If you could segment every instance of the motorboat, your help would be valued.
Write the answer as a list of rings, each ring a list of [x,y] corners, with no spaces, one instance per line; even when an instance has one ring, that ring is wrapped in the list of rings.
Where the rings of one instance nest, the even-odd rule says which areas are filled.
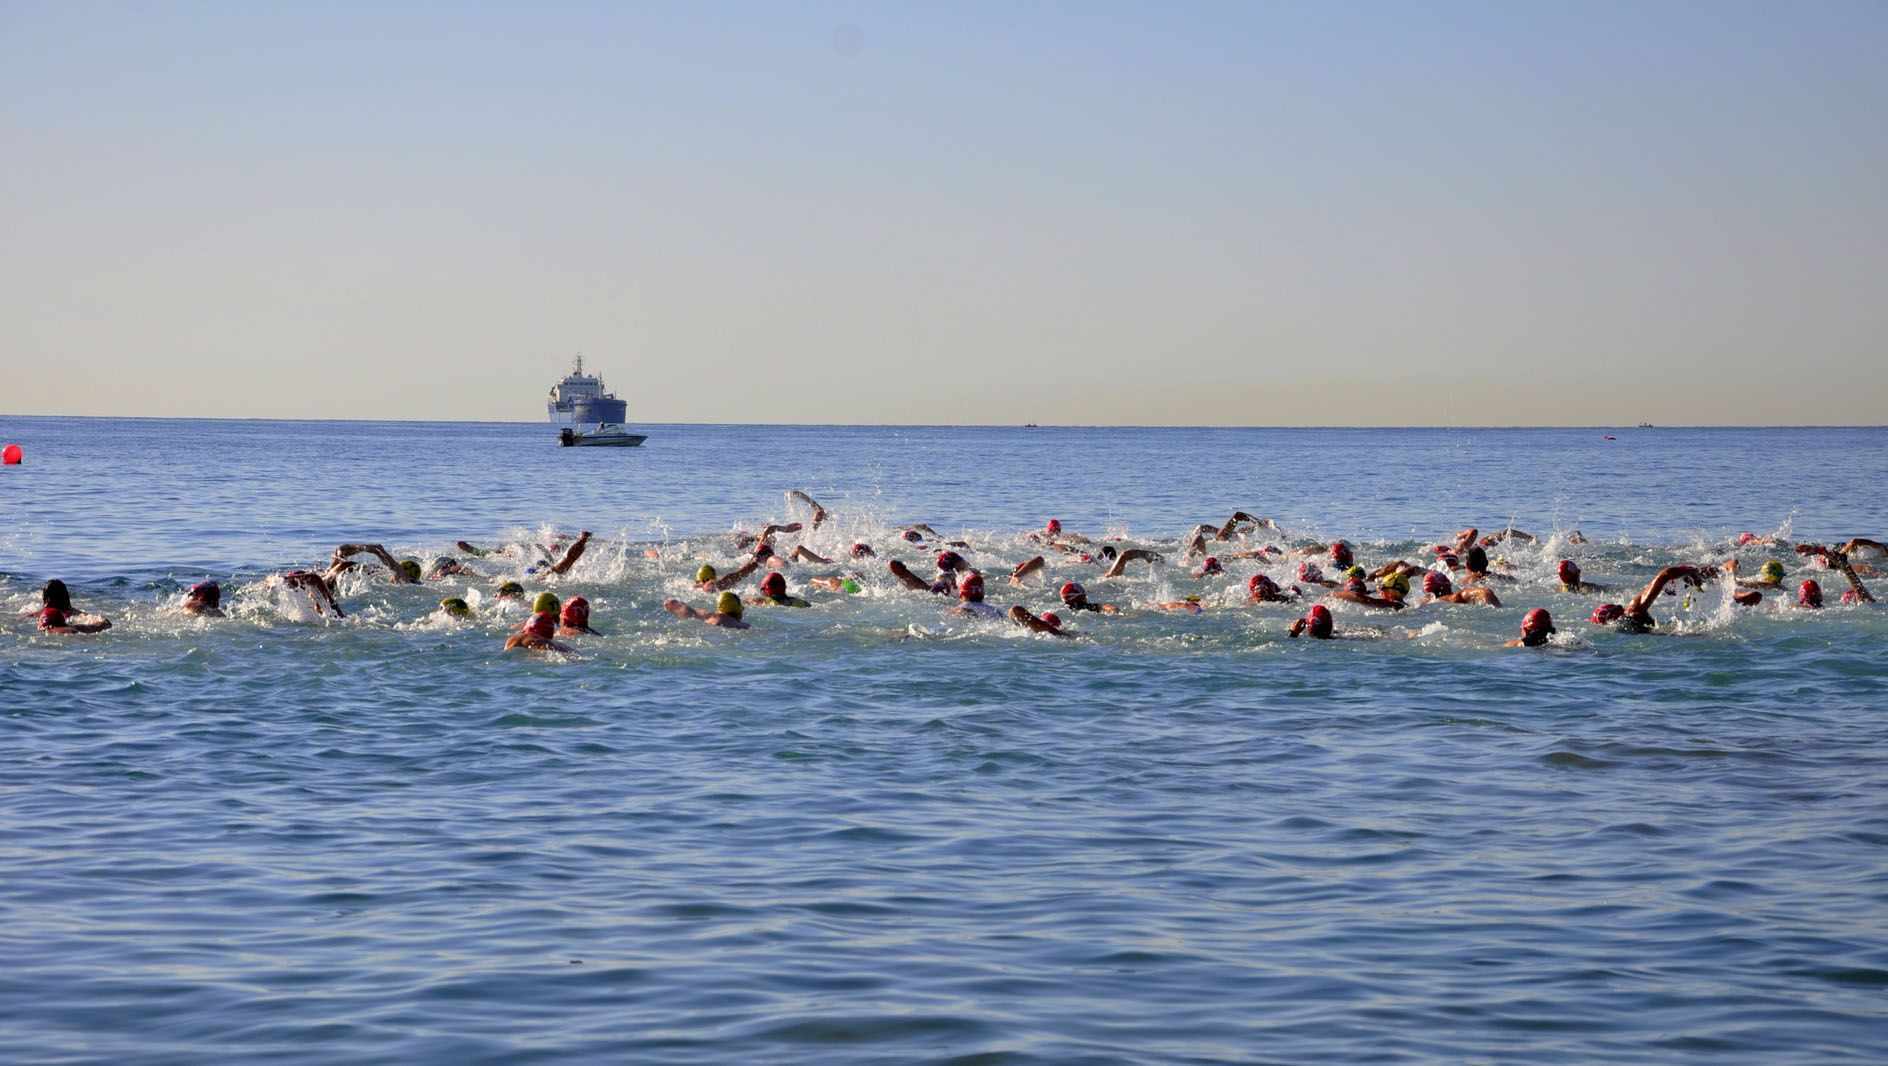
[[[583,429],[567,426],[559,431],[559,444],[565,447],[638,447],[647,439],[646,435],[632,433],[621,423],[600,423],[589,429]]]

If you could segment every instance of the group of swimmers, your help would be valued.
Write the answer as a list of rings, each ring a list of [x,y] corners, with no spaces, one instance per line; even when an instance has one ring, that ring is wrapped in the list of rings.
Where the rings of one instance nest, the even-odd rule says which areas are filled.
[[[1237,510],[1222,525],[1197,525],[1179,544],[1185,572],[1198,581],[1226,576],[1229,560],[1287,569],[1296,578],[1287,585],[1260,571],[1245,580],[1242,604],[1303,604],[1307,609],[1286,630],[1291,638],[1332,639],[1340,634],[1330,604],[1336,601],[1384,613],[1433,604],[1503,606],[1496,586],[1517,581],[1490,562],[1488,551],[1506,542],[1536,543],[1536,536],[1511,527],[1485,535],[1472,526],[1431,547],[1422,562],[1396,558],[1366,569],[1347,541],[1288,545],[1276,522]],[[742,563],[725,573],[705,562],[692,575],[697,590],[715,597],[709,610],[670,598],[661,606],[675,618],[733,630],[748,629],[747,606],[811,607],[811,600],[790,594],[786,571],[797,565],[835,566],[804,542],[786,549],[780,540],[826,524],[830,513],[804,492],[793,491],[787,502],[810,510],[810,523],[767,524],[759,533],[735,533],[732,546]],[[897,587],[915,594],[950,597],[953,617],[1007,620],[1036,634],[1065,640],[1076,637],[1060,614],[1015,604],[1005,611],[985,601],[985,574],[969,560],[974,548],[921,523],[899,529],[896,550],[924,554],[936,573],[927,579],[900,557],[883,558],[882,567]],[[1772,557],[1746,579],[1734,552],[1717,565],[1667,565],[1624,603],[1603,600],[1612,588],[1586,581],[1576,561],[1560,558],[1555,570],[1562,592],[1600,597],[1588,621],[1636,633],[1652,632],[1658,624],[1652,608],[1674,588],[1726,581],[1731,602],[1748,608],[1784,591],[1786,568]],[[425,566],[416,558],[397,559],[378,543],[337,545],[325,571],[293,570],[272,576],[278,587],[304,596],[317,616],[344,617],[339,580],[344,574],[379,575],[398,585],[482,576],[466,561],[446,555]],[[1054,518],[1023,538],[1038,551],[1008,570],[1008,585],[1024,589],[1047,574],[1052,554],[1061,567],[1093,568],[1101,582],[1123,577],[1131,563],[1165,564],[1161,552],[1098,541],[1067,530]],[[505,639],[505,650],[570,652],[562,639],[598,634],[589,624],[590,604],[580,595],[561,600],[547,589],[531,598],[529,618]],[[572,540],[485,550],[460,540],[456,548],[474,560],[497,557],[526,562],[527,576],[555,577],[570,573],[592,541],[585,530]],[[1874,568],[1850,561],[1857,552],[1888,553],[1888,546],[1859,536],[1837,547],[1811,543],[1789,545],[1795,553],[1846,579],[1842,603],[1874,603],[1862,577]],[[103,633],[111,620],[76,611],[65,583],[53,579],[42,589],[37,628],[52,635]],[[1081,582],[1070,578],[1056,588],[1062,610],[1113,616],[1132,609],[1201,614],[1207,607],[1199,594],[1129,606],[1094,600]],[[882,557],[873,544],[852,542],[839,569],[807,577],[806,587],[839,594],[858,593]],[[1525,613],[1512,647],[1542,647],[1558,629],[1549,611],[1536,606]],[[208,580],[188,588],[177,607],[188,615],[222,617],[220,584]],[[1806,575],[1795,588],[1795,606],[1813,611],[1824,605],[1821,583]],[[1786,547],[1780,539],[1745,532],[1736,539],[1736,549]],[[448,618],[470,618],[474,608],[463,597],[447,597],[438,607]],[[526,590],[517,579],[496,582],[497,600],[523,602]],[[754,577],[753,595],[745,599],[736,589]],[[1570,544],[1586,543],[1577,530],[1563,537]],[[662,559],[660,548],[644,553]]]

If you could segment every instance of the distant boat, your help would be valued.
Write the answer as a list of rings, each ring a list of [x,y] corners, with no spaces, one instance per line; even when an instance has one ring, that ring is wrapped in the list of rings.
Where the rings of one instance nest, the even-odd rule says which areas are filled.
[[[1646,429],[1655,428],[1650,422],[1642,422],[1638,424],[1637,428]]]
[[[606,391],[600,376],[585,373],[582,358],[579,354],[571,372],[550,390],[547,411],[551,421],[575,424],[594,423],[622,423],[626,421],[626,402]]]
[[[647,439],[646,435],[629,433],[624,425],[615,423],[603,423],[588,431],[566,427],[561,430],[559,436],[560,445],[566,447],[638,447]]]

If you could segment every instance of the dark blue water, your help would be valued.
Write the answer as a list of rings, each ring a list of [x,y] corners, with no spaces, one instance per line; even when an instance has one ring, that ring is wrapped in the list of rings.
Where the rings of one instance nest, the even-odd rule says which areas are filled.
[[[28,464],[0,470],[0,811],[0,1054],[8,1062],[117,1060],[847,1062],[1856,1062],[1888,1059],[1888,623],[1879,607],[1834,607],[1843,579],[1778,548],[1744,548],[1748,567],[1772,557],[1830,589],[1830,609],[1733,608],[1721,583],[1661,601],[1662,635],[1629,636],[1581,622],[1598,598],[1559,592],[1551,569],[1564,556],[1627,593],[1665,562],[1723,560],[1741,529],[1805,540],[1888,539],[1888,431],[1874,430],[1384,431],[656,427],[640,451],[558,450],[546,426],[0,419],[0,440],[24,443]],[[670,595],[707,606],[686,575],[739,561],[730,532],[788,518],[791,488],[810,490],[835,516],[803,542],[828,556],[917,520],[969,541],[996,603],[1054,607],[1051,591],[998,581],[1044,519],[1168,552],[1170,561],[1109,583],[1070,558],[1050,567],[1131,611],[1079,620],[1074,642],[960,617],[865,566],[860,595],[808,591],[812,610],[752,609],[747,632],[719,632],[660,611]],[[1237,508],[1277,518],[1289,544],[1348,535],[1367,564],[1409,556],[1463,526],[1519,525],[1544,541],[1498,549],[1504,606],[1337,611],[1341,641],[1288,640],[1293,608],[1239,605],[1249,561],[1201,581],[1178,558],[1176,538]],[[361,538],[425,559],[460,540],[515,545],[582,527],[600,542],[561,580],[530,573],[527,550],[476,562],[480,575],[412,589],[353,574],[343,580],[344,622],[321,621],[268,576]],[[523,612],[491,595],[502,577],[591,599],[599,630],[567,657],[500,652]],[[48,639],[17,615],[55,575],[115,628],[99,637]],[[205,622],[174,609],[182,585],[222,580],[233,617]],[[1550,607],[1562,629],[1549,649],[1501,648],[1528,606]],[[478,618],[455,623],[432,608],[455,593],[476,602]],[[1209,608],[1200,616],[1153,609],[1189,593]],[[791,584],[851,566],[793,566]]]

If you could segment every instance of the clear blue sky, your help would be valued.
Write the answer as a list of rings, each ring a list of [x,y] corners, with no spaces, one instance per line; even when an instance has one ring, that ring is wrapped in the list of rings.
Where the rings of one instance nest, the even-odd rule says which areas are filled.
[[[1888,3],[1066,4],[366,5],[0,3],[0,413],[541,419],[543,393],[580,350],[646,421],[1223,423],[1228,424],[1875,423],[1888,420]]]

